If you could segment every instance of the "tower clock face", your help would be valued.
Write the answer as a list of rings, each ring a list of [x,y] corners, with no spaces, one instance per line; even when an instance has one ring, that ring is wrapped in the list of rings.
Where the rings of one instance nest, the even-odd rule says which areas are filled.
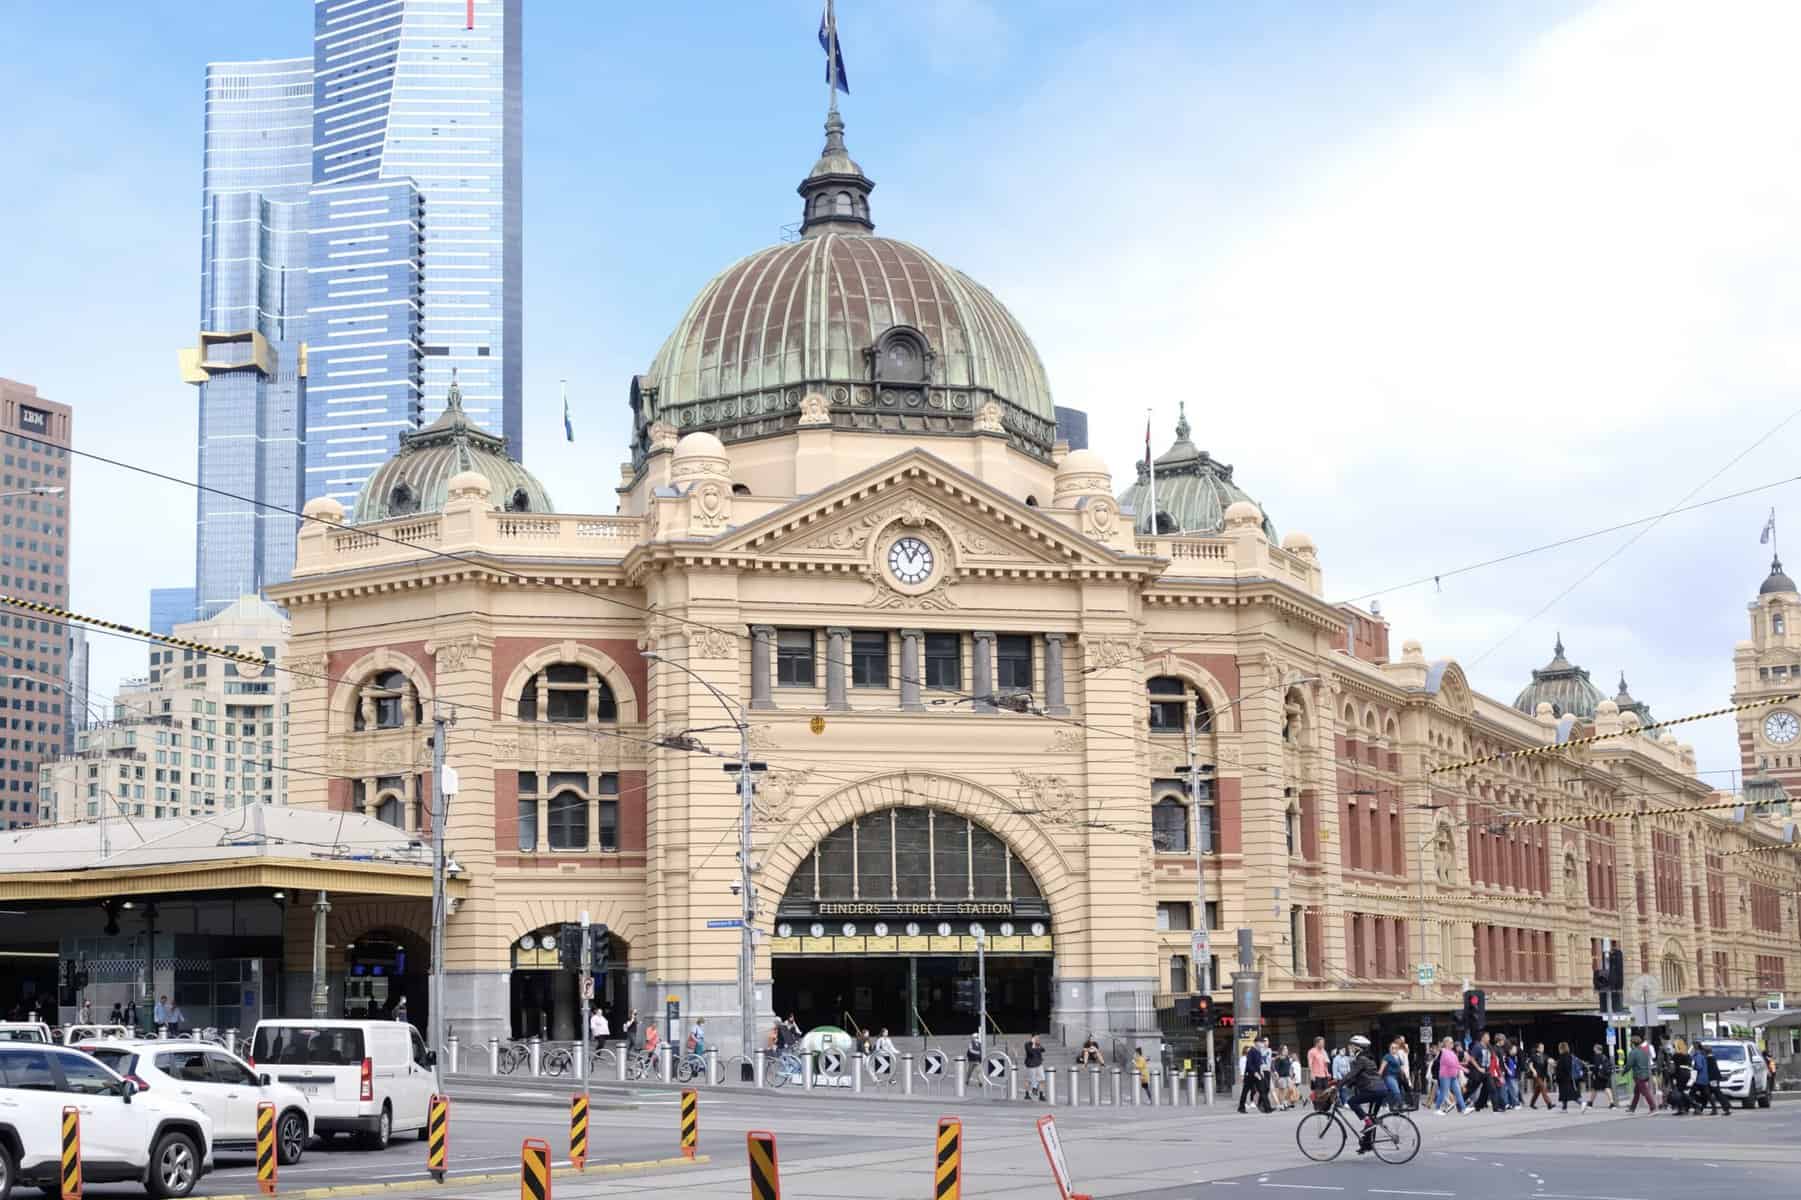
[[[1784,745],[1794,742],[1801,733],[1801,722],[1793,713],[1786,711],[1776,711],[1764,718],[1763,731],[1766,740],[1773,744]]]
[[[898,582],[909,586],[921,584],[932,575],[935,563],[934,553],[930,545],[918,537],[905,536],[896,540],[889,549],[887,557],[888,568]]]

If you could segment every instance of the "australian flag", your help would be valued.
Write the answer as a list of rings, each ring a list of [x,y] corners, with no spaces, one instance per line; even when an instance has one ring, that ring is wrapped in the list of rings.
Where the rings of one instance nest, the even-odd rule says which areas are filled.
[[[826,52],[828,81],[835,90],[848,94],[849,88],[841,48],[836,29],[835,16],[831,0],[827,0],[823,8],[818,31],[819,46]]]

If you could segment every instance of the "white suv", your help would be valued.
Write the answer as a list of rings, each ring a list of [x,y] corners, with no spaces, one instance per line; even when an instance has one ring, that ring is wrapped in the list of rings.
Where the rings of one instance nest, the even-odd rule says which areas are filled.
[[[201,1108],[212,1119],[215,1156],[230,1152],[255,1154],[257,1108],[262,1101],[275,1105],[277,1160],[283,1166],[299,1162],[313,1130],[309,1100],[297,1088],[276,1082],[266,1073],[259,1077],[244,1061],[217,1046],[192,1040],[82,1042],[79,1047],[145,1091],[173,1094]]]
[[[212,1167],[212,1121],[200,1109],[175,1097],[144,1093],[90,1056],[64,1047],[0,1042],[0,1200],[7,1200],[15,1182],[34,1184],[51,1196],[59,1192],[61,1123],[64,1106],[79,1109],[83,1183],[141,1182],[153,1197],[182,1199]]]
[[[1773,1086],[1762,1052],[1751,1042],[1734,1039],[1704,1038],[1703,1042],[1712,1052],[1720,1073],[1720,1090],[1729,1100],[1737,1100],[1745,1108],[1770,1106]]]

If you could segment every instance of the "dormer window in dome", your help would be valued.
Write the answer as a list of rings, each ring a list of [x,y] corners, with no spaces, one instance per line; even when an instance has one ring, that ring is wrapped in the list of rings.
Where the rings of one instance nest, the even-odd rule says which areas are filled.
[[[871,367],[872,378],[879,383],[914,386],[928,382],[935,356],[925,336],[919,330],[906,326],[897,326],[888,330],[865,352]]]
[[[389,495],[389,512],[393,515],[406,515],[418,512],[420,506],[418,496],[409,485],[403,482],[394,486]]]
[[[530,496],[524,487],[514,489],[506,504],[506,511],[520,513],[531,511]]]

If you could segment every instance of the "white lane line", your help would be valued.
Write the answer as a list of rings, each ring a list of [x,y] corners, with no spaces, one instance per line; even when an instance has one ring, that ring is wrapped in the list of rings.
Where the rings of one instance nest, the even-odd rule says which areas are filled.
[[[1343,1187],[1332,1185],[1318,1185],[1275,1183],[1263,1183],[1262,1186],[1272,1188],[1279,1188],[1293,1190],[1319,1190],[1340,1191],[1347,1190]]]
[[[1415,1190],[1391,1189],[1372,1188],[1367,1190],[1373,1194],[1436,1197],[1453,1197],[1457,1194],[1452,1192]]]
[[[1579,1194],[1538,1193],[1534,1200],[1647,1200],[1643,1197],[1602,1196]]]

